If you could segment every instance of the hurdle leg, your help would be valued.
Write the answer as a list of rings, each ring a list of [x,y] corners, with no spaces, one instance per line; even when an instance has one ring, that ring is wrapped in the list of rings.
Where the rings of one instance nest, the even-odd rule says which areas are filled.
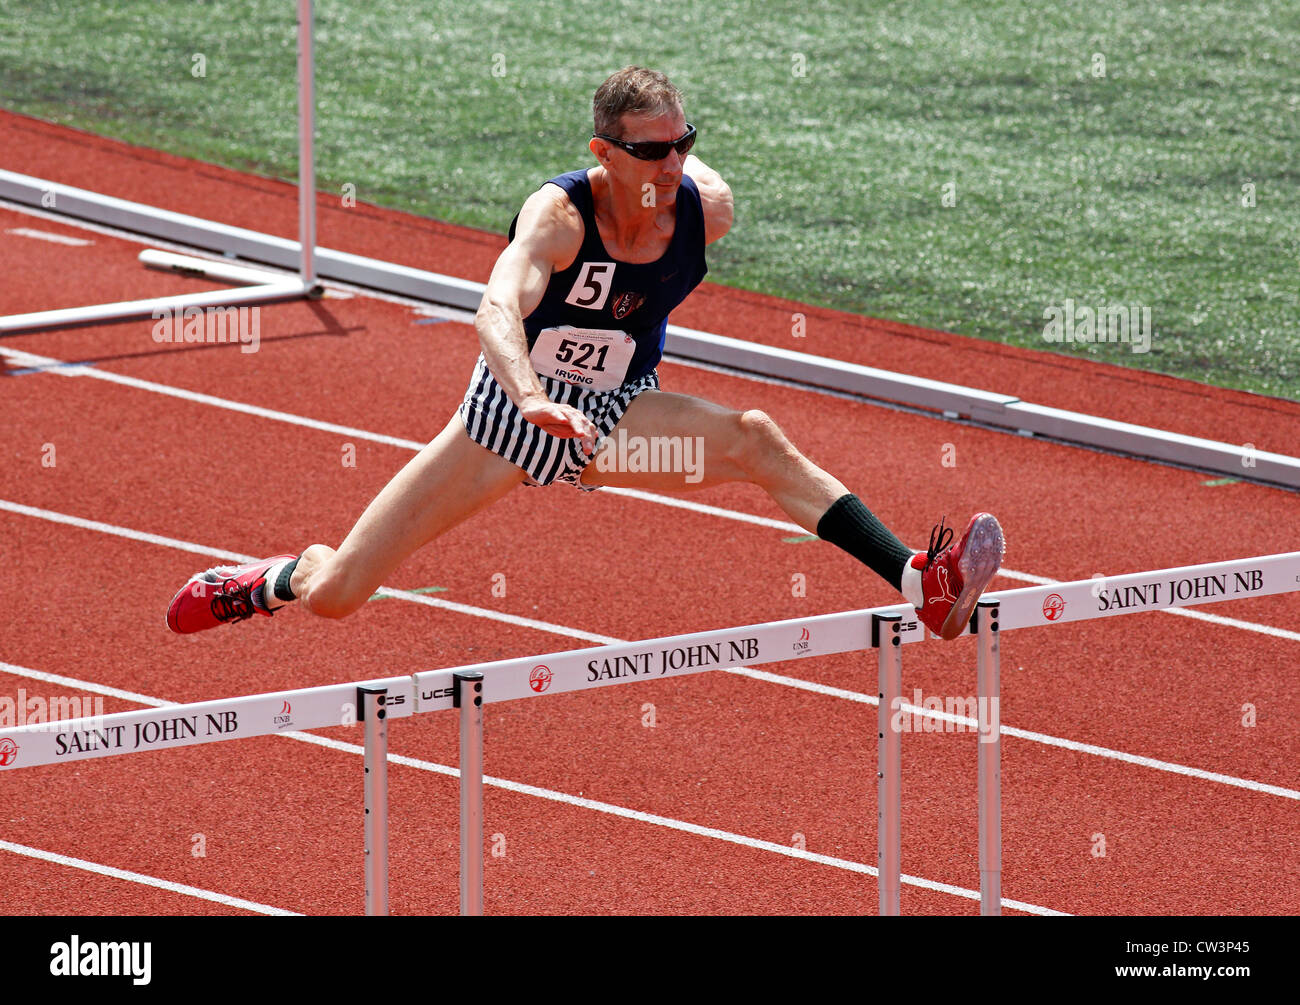
[[[872,646],[877,649],[878,679],[878,791],[877,802],[879,915],[897,917],[900,913],[901,859],[901,732],[895,728],[892,719],[901,699],[901,614],[882,615],[872,614]]]
[[[977,659],[977,711],[979,752],[978,759],[979,853],[981,916],[997,916],[1001,914],[1001,850],[1000,709],[1000,662],[998,625],[999,607],[997,601],[981,601],[977,607],[978,654]]]
[[[316,237],[315,181],[314,164],[314,24],[313,0],[298,0],[298,83],[299,155],[299,209],[300,277],[305,289],[311,290],[315,287],[314,260]]]
[[[454,706],[460,709],[460,912],[462,916],[481,916],[483,912],[483,825],[482,774],[483,740],[482,705],[483,673],[476,671],[461,671],[454,674]]]
[[[388,813],[386,699],[387,689],[358,686],[358,703],[365,730],[364,772],[365,838],[365,916],[386,916],[388,912]]]

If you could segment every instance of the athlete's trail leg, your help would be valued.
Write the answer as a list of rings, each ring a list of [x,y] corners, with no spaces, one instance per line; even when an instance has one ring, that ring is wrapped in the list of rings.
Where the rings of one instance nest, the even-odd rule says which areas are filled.
[[[764,489],[796,523],[816,534],[819,519],[835,501],[849,492],[842,483],[802,455],[767,414],[759,410],[735,411],[695,397],[660,391],[645,391],[634,400],[616,429],[583,474],[585,484],[633,487],[651,490],[697,489],[728,482],[749,481]],[[620,443],[636,445],[639,439],[647,451],[658,448],[667,457],[673,439],[681,441],[678,456],[686,457],[687,440],[704,448],[696,469],[669,471],[626,471],[619,455]]]

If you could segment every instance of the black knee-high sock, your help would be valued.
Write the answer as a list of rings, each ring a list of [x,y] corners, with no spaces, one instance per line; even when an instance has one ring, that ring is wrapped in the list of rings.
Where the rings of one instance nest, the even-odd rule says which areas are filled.
[[[864,563],[893,586],[895,590],[900,590],[903,569],[914,553],[880,522],[856,495],[849,493],[836,500],[819,520],[817,527],[818,537],[836,545]]]

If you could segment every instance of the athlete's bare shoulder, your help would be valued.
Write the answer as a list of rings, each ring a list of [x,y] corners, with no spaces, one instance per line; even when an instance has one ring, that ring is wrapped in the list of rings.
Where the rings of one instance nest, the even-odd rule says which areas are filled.
[[[557,185],[545,184],[526,199],[518,217],[514,240],[522,243],[530,258],[548,261],[556,271],[562,271],[570,265],[580,250],[584,235],[584,226],[581,214],[569,199],[567,193]]]
[[[499,256],[489,279],[479,314],[499,308],[509,315],[528,316],[540,302],[552,276],[570,267],[581,249],[584,233],[581,215],[558,186],[547,184],[529,196],[516,219],[510,243]]]
[[[695,154],[688,154],[682,170],[693,179],[699,192],[705,221],[706,244],[714,242],[724,236],[730,229],[734,219],[734,199],[732,191],[718,172],[707,166]]]

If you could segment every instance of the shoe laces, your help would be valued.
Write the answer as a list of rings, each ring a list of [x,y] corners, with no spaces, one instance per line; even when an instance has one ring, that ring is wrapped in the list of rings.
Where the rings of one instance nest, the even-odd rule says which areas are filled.
[[[251,595],[252,587],[240,584],[237,579],[225,579],[215,592],[211,604],[212,613],[221,623],[232,623],[241,621],[252,617],[255,611],[255,605]]]
[[[951,544],[953,537],[953,529],[944,527],[946,516],[941,518],[940,524],[932,529],[926,560],[923,570],[928,570],[937,559]]]

